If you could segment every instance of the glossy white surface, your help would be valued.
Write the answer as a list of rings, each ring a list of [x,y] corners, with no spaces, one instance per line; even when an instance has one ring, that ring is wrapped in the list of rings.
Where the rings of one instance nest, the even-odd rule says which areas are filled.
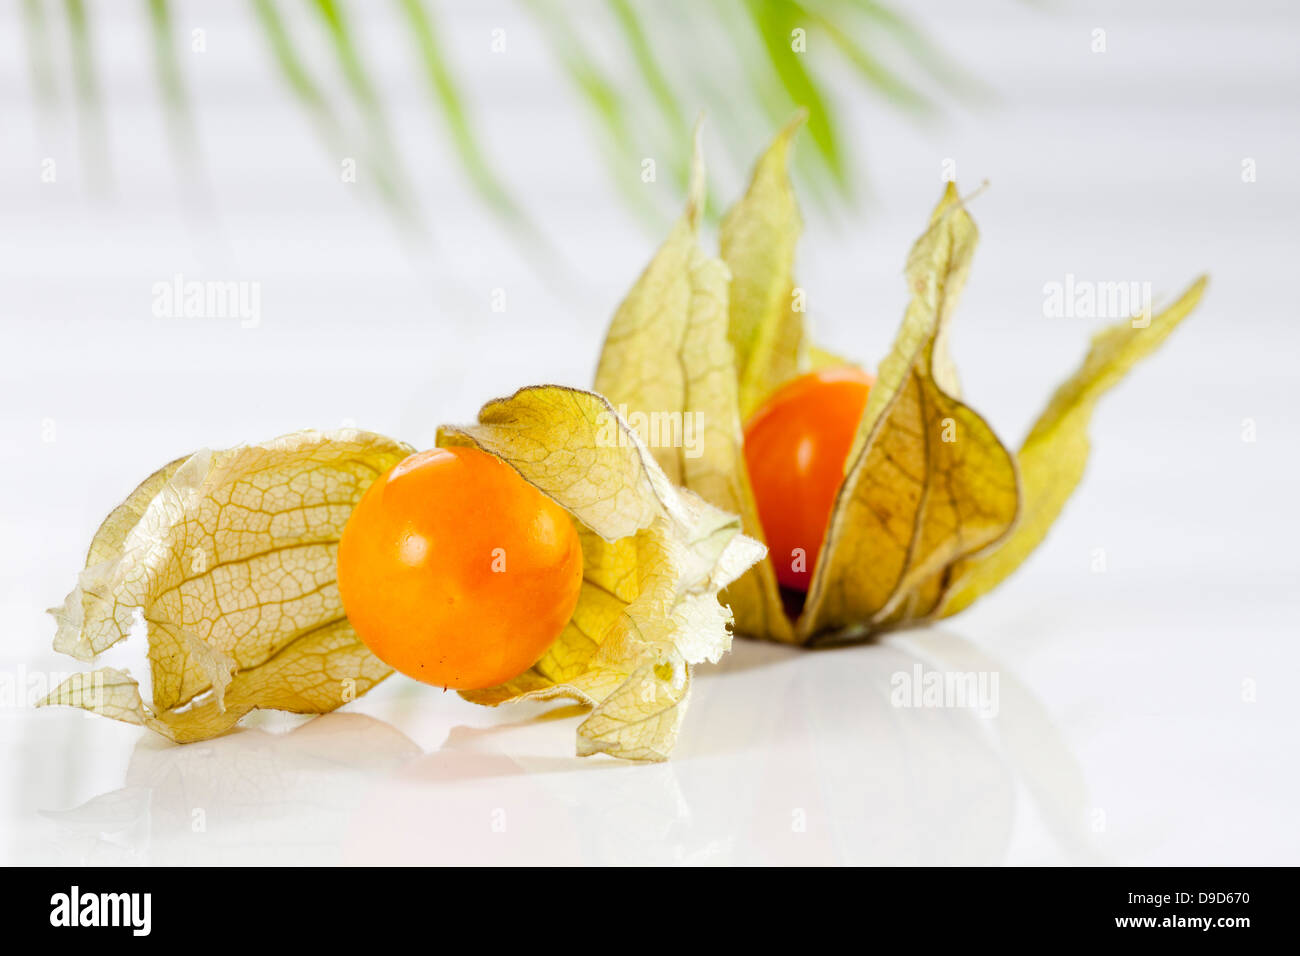
[[[996,595],[942,626],[851,649],[810,653],[741,641],[719,667],[703,667],[674,761],[651,767],[573,758],[574,711],[540,704],[490,711],[396,677],[345,711],[312,721],[261,714],[242,732],[202,745],[170,747],[131,727],[6,699],[0,714],[0,862],[29,862],[1270,863],[1300,863],[1296,708],[1300,431],[1295,276],[1300,198],[1300,67],[1293,53],[1300,15],[1292,3],[1150,4],[975,5],[954,1],[927,5],[915,15],[997,93],[986,105],[951,105],[942,123],[921,127],[849,93],[843,101],[871,190],[860,211],[829,218],[811,207],[798,269],[823,341],[864,359],[886,348],[905,302],[900,263],[938,192],[940,161],[955,157],[962,184],[993,183],[973,208],[983,235],[952,343],[967,396],[1013,443],[1082,352],[1095,321],[1043,318],[1043,284],[1065,277],[1149,281],[1166,300],[1202,269],[1214,277],[1203,309],[1099,409],[1088,478],[1048,542]],[[210,51],[192,67],[215,224],[181,202],[135,8],[105,25],[115,188],[105,199],[84,194],[71,121],[37,120],[13,6],[0,13],[0,91],[7,127],[0,159],[0,364],[1,666],[9,684],[74,668],[48,651],[52,622],[42,613],[68,590],[97,521],[154,467],[186,451],[347,421],[427,445],[439,421],[468,419],[482,401],[532,381],[588,382],[603,324],[656,242],[616,202],[583,116],[514,5],[487,2],[445,17],[494,154],[573,264],[573,276],[542,281],[465,192],[404,63],[380,69],[399,136],[421,163],[417,179],[435,234],[429,247],[404,246],[372,204],[337,184],[335,167],[246,37],[245,11],[180,4],[178,23],[209,27]],[[151,318],[150,285],[176,274],[261,281],[265,313],[259,327]],[[915,667],[997,676],[990,709],[894,706],[890,689]],[[500,22],[518,39],[505,63],[475,53]],[[53,155],[67,173],[56,187],[39,184],[40,161]],[[1089,53],[1091,30],[1107,29],[1108,53]],[[489,311],[491,289],[508,289],[507,313]],[[377,45],[390,29],[381,15],[366,27]],[[1241,182],[1242,159],[1256,160],[1258,181]]]

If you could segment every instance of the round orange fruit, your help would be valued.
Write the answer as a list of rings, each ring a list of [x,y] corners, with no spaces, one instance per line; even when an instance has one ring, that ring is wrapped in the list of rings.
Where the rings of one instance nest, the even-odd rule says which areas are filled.
[[[751,416],[744,429],[745,459],[758,513],[779,584],[802,592],[808,589],[836,497],[844,478],[844,469],[874,378],[855,366],[816,371],[794,379],[776,390]]]
[[[494,686],[515,677],[536,662],[569,622],[579,597],[583,571],[581,543],[568,513],[498,458],[473,448],[435,448],[409,457],[378,478],[364,494],[345,527],[338,549],[338,586],[349,621],[374,655],[408,676],[444,688],[470,689]]]

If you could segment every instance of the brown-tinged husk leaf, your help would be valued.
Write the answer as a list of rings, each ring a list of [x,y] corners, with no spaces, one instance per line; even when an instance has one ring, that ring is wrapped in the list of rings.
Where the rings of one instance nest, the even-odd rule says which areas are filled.
[[[763,562],[727,591],[741,634],[813,645],[860,639],[886,629],[957,612],[1009,574],[1040,541],[1079,479],[1087,452],[1086,426],[1097,397],[1153,349],[1196,304],[1203,281],[1143,330],[1128,323],[1100,335],[1082,370],[1061,388],[1016,457],[1006,449],[983,418],[963,401],[946,333],[976,245],[977,230],[951,183],[914,247],[904,270],[913,295],[892,348],[883,361],[858,429],[807,598],[795,622],[783,613],[770,560]],[[622,407],[658,413],[706,413],[717,423],[694,471],[677,448],[651,449],[671,476],[715,504],[741,514],[750,535],[762,535],[738,438],[740,422],[772,391],[794,375],[848,361],[811,343],[793,294],[793,250],[802,226],[785,166],[797,117],[761,156],[746,194],[724,217],[720,238],[723,263],[731,275],[725,289],[712,260],[698,248],[698,197],[694,189],[685,214],[617,312],[602,352],[596,387]]]
[[[1046,408],[1035,422],[1017,454],[1022,492],[1022,516],[1013,533],[980,558],[960,562],[953,570],[940,605],[940,616],[948,616],[964,609],[1011,574],[1043,540],[1083,476],[1091,444],[1087,431],[1097,401],[1142,359],[1157,349],[1199,302],[1209,279],[1202,275],[1174,303],[1156,315],[1121,321],[1097,333],[1080,368],[1057,389]]]
[[[1019,514],[1016,463],[985,421],[958,397],[955,373],[945,347],[945,331],[964,284],[977,239],[975,227],[951,182],[932,216],[930,227],[914,244],[905,272],[913,296],[891,351],[881,363],[846,466],[846,476],[834,506],[798,630],[807,641],[834,639],[836,635],[869,632],[930,616],[940,595],[937,589],[950,565],[986,549],[1008,533]]]

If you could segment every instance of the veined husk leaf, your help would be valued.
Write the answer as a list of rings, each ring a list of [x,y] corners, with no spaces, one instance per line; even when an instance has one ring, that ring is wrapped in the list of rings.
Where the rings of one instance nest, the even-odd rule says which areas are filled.
[[[729,336],[729,301],[739,280],[720,259],[707,255],[700,246],[698,232],[705,180],[697,130],[691,187],[685,211],[616,312],[606,338],[597,370],[595,388],[632,419],[647,425],[642,436],[654,458],[672,482],[690,489],[718,508],[741,516],[744,532],[759,539],[761,531],[743,458],[736,347]],[[763,560],[727,589],[723,598],[734,610],[738,630],[792,641],[794,629],[784,611],[772,565]],[[752,233],[763,216],[752,209],[741,216],[734,210],[726,217],[734,233]],[[737,262],[752,287],[756,287],[759,271],[752,263]],[[794,127],[789,128],[772,148],[784,164],[785,141]],[[797,222],[797,210],[787,207],[784,223]],[[788,268],[780,295],[788,302]],[[678,431],[665,434],[664,423],[680,424]],[[780,193],[761,176],[764,191]],[[745,241],[761,248],[760,236]],[[760,298],[753,288],[746,295]]]
[[[1022,491],[1022,516],[1014,532],[983,556],[957,564],[941,603],[940,616],[948,616],[963,609],[1009,576],[1041,542],[1082,478],[1091,446],[1087,431],[1097,400],[1127,374],[1136,363],[1154,351],[1198,304],[1209,279],[1202,275],[1171,306],[1146,321],[1125,320],[1098,332],[1081,366],[1056,392],[1029,432],[1017,455]]]
[[[1016,463],[985,421],[959,398],[955,371],[945,348],[946,329],[963,286],[977,239],[976,229],[951,182],[932,216],[929,228],[915,243],[907,261],[906,276],[913,296],[891,350],[881,363],[850,454],[799,625],[801,638],[819,641],[869,632],[931,615],[940,596],[948,567],[995,544],[1009,532],[1019,514]]]
[[[372,480],[412,452],[409,445],[352,429],[327,433],[304,431],[266,442],[219,451],[204,450],[165,466],[147,479],[103,522],[89,550],[86,566],[62,607],[51,611],[57,622],[54,648],[88,662],[130,635],[137,611],[142,615],[147,635],[152,698],[146,705],[135,677],[116,667],[70,677],[41,703],[66,704],[145,726],[181,743],[223,734],[252,709],[267,708],[303,713],[329,712],[373,687],[391,671],[365,648],[346,620],[336,584],[336,545],[350,513]]]
[[[796,303],[793,271],[795,250],[803,225],[788,173],[789,153],[792,139],[807,117],[802,110],[777,136],[756,164],[746,193],[724,216],[719,231],[720,255],[731,272],[728,309],[728,338],[734,350],[740,414],[742,420],[750,416],[767,395],[785,382],[808,370],[812,362],[801,302]]]
[[[146,704],[136,678],[109,666],[68,679],[42,703],[71,705],[152,729],[180,743],[224,733],[254,708],[321,714],[361,695],[391,672],[366,649],[345,618],[336,582],[337,541],[356,503],[373,480],[414,451],[402,443],[360,431],[329,433],[302,432],[260,445],[197,453],[156,471],[104,521],[91,546],[86,569],[56,615],[56,649],[89,661],[129,636],[138,608],[147,627],[152,699]],[[718,601],[718,591],[763,557],[763,545],[740,534],[740,519],[675,486],[624,421],[599,395],[555,387],[538,387],[486,405],[476,426],[441,430],[441,444],[469,444],[499,456],[571,513],[580,529],[585,561],[583,590],[572,620],[541,661],[508,685],[463,695],[477,703],[494,704],[523,697],[571,696],[595,707],[579,730],[578,751],[642,760],[666,759],[685,713],[692,665],[718,659],[730,645],[731,612]]]
[[[475,426],[440,428],[438,445],[468,445],[497,456],[567,510],[575,519],[583,545],[584,585],[573,618],[549,650],[529,671],[498,687],[460,693],[471,702],[493,705],[520,699],[573,698],[594,708],[578,729],[578,754],[604,753],[633,760],[666,760],[677,736],[686,708],[693,664],[717,661],[730,645],[731,611],[718,601],[718,592],[764,556],[763,545],[741,534],[741,519],[676,486],[629,424],[601,395],[557,386],[537,386],[485,405]]]
[[[881,364],[850,454],[808,595],[796,623],[783,614],[771,562],[763,562],[727,592],[740,633],[809,645],[862,638],[884,629],[956,612],[1008,575],[1040,541],[1079,478],[1087,451],[1086,424],[1096,398],[1157,344],[1197,302],[1200,284],[1144,331],[1128,323],[1100,337],[1083,369],[1060,390],[1016,459],[982,418],[962,400],[957,372],[947,347],[947,332],[978,238],[974,225],[951,183],[909,256],[905,272],[913,295],[894,343]],[[790,141],[799,118],[782,131],[758,163],[748,190],[722,221],[721,256],[732,277],[726,290],[697,242],[698,195],[617,313],[603,351],[596,387],[622,406],[663,412],[705,410],[723,426],[712,432],[695,473],[677,451],[655,448],[654,454],[674,478],[717,505],[740,513],[751,536],[761,535],[742,452],[732,429],[783,381],[812,369],[851,363],[810,343],[801,312],[792,310],[794,246],[802,226],[786,169]],[[718,372],[729,361],[734,390]],[[725,342],[719,328],[722,311],[728,315]]]

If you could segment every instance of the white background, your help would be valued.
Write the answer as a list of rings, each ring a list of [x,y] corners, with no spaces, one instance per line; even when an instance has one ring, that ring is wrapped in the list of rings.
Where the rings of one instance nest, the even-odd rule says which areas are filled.
[[[900,265],[940,190],[940,161],[953,157],[963,189],[992,182],[972,208],[983,235],[952,342],[967,396],[1013,444],[1084,350],[1095,321],[1043,317],[1043,285],[1072,273],[1084,280],[1147,280],[1165,302],[1203,270],[1213,276],[1206,301],[1162,350],[1100,406],[1087,479],[1043,549],[995,595],[941,627],[838,652],[808,653],[741,641],[721,666],[703,668],[674,761],[650,768],[573,757],[574,712],[532,705],[492,712],[397,677],[346,711],[314,721],[260,716],[229,737],[180,749],[108,720],[8,704],[0,714],[0,860],[32,862],[658,862],[1297,863],[1297,583],[1297,222],[1300,218],[1300,8],[1288,2],[1033,4],[947,0],[916,5],[915,18],[993,92],[977,103],[951,102],[932,124],[902,118],[847,80],[835,85],[857,161],[861,203],[831,219],[811,208],[797,268],[820,340],[869,364],[887,348],[906,299]],[[470,419],[482,401],[535,381],[588,385],[605,322],[659,239],[627,213],[599,159],[592,126],[527,18],[511,3],[441,4],[443,30],[491,154],[570,264],[543,277],[469,192],[387,8],[354,9],[433,238],[407,242],[359,186],[349,186],[272,69],[244,5],[181,3],[177,29],[206,28],[208,52],[182,55],[197,109],[205,189],[194,190],[169,146],[139,4],[94,4],[112,169],[82,169],[72,116],[36,107],[15,3],[0,11],[0,545],[1,663],[12,683],[74,666],[48,651],[54,624],[43,612],[70,588],[96,524],[144,475],[182,453],[347,421],[427,447],[439,422]],[[152,317],[151,286],[174,275],[261,282],[262,324]],[[999,674],[999,714],[890,707],[890,676],[915,664]],[[763,142],[727,143],[710,127],[710,154],[756,154]],[[720,161],[726,203],[743,184],[737,170]],[[494,27],[508,29],[509,54],[487,53]],[[653,200],[667,210],[678,200],[663,176]],[[507,312],[489,310],[491,289],[507,290]],[[40,182],[44,159],[57,160],[57,183]],[[1090,52],[1095,27],[1107,30],[1107,52]],[[1241,181],[1244,158],[1256,161],[1257,182]]]

